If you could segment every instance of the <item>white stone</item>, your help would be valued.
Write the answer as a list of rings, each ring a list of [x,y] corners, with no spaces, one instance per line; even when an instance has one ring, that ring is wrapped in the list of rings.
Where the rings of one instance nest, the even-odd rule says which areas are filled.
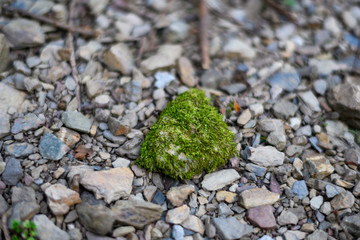
[[[230,58],[239,59],[252,59],[256,56],[256,52],[250,45],[243,41],[239,39],[230,39],[224,46],[223,51],[224,55]]]
[[[317,210],[320,209],[320,208],[323,203],[323,197],[321,196],[317,196],[313,198],[310,201],[310,205],[313,210]]]
[[[251,147],[250,146],[251,157],[250,155],[249,160],[257,164],[265,167],[282,165],[285,157],[285,155],[283,152],[279,152],[275,147],[269,146],[259,146],[255,148]]]

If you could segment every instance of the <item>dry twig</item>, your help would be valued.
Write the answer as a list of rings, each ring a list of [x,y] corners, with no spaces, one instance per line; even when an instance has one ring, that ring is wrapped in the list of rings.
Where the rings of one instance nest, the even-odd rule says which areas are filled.
[[[96,32],[83,29],[83,28],[74,27],[73,25],[67,25],[49,18],[41,15],[34,14],[24,10],[16,8],[13,8],[3,4],[2,8],[7,11],[11,13],[16,13],[22,16],[31,18],[42,22],[53,26],[60,29],[70,32],[77,33],[85,37],[96,37],[99,35]]]
[[[199,0],[199,7],[198,5],[200,22],[199,27],[199,37],[201,50],[202,64],[202,68],[204,69],[208,69],[210,65],[209,49],[208,42],[208,38],[207,33],[209,17],[207,5],[206,6],[205,0]]]
[[[271,7],[281,14],[283,15],[291,21],[296,25],[298,25],[297,20],[286,10],[277,4],[275,1],[271,0],[264,0],[264,1],[267,5]]]
[[[76,60],[73,40],[73,34],[70,30],[68,33],[68,42],[71,54],[70,55],[70,62],[72,69],[72,75],[76,83],[76,92],[75,92],[78,105],[78,109],[79,113],[81,110],[81,106],[80,89],[80,80],[76,66]],[[72,27],[73,25],[74,11],[76,4],[76,0],[72,0],[70,4],[69,19],[69,26]]]
[[[1,228],[4,234],[6,240],[10,240],[11,239],[10,236],[9,232],[7,228],[7,219],[6,212],[4,213],[3,214],[1,218]]]

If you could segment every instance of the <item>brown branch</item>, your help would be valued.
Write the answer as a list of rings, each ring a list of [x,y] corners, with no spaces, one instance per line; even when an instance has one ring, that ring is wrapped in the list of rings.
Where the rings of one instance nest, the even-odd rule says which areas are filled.
[[[6,240],[11,240],[9,232],[7,226],[7,219],[6,212],[4,213],[3,214],[1,218],[1,229],[2,229]]]
[[[99,33],[92,31],[86,30],[82,28],[75,27],[71,25],[67,25],[57,21],[41,15],[34,14],[24,10],[16,8],[13,8],[3,4],[2,8],[7,11],[11,13],[16,13],[24,17],[26,17],[34,19],[53,26],[60,29],[70,32],[77,33],[85,37],[97,37]]]
[[[71,31],[69,31],[68,34],[68,42],[70,49],[71,52],[70,57],[70,62],[72,69],[72,75],[76,83],[76,91],[75,93],[78,105],[78,110],[80,113],[81,109],[81,105],[80,90],[80,85],[79,83],[80,81],[78,73],[76,66],[75,49],[74,51],[73,35]],[[70,4],[69,19],[69,26],[71,27],[73,26],[74,10],[76,4],[76,0],[72,0]]]
[[[204,69],[208,69],[210,65],[209,48],[207,32],[208,26],[209,17],[207,5],[206,6],[205,0],[199,0],[199,6],[198,6],[200,22],[199,25],[199,36],[201,52],[202,62],[202,68]]]
[[[290,14],[292,13],[290,13],[285,9],[278,5],[275,1],[271,0],[264,0],[264,1],[267,5],[271,7],[278,12],[283,15],[291,21],[296,25],[298,25],[298,24],[297,20],[293,17],[294,16]]]

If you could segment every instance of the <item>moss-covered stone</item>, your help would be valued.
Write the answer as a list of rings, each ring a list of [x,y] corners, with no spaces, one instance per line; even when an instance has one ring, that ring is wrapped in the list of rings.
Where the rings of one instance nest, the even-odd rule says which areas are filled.
[[[148,170],[162,173],[176,179],[190,179],[195,175],[204,171],[210,172],[223,165],[232,157],[236,155],[236,148],[233,140],[234,136],[227,126],[225,122],[222,121],[222,117],[210,103],[210,100],[205,96],[204,92],[196,89],[192,89],[179,95],[176,99],[169,103],[160,116],[157,122],[153,124],[144,141],[140,149],[141,156],[137,159],[136,164]]]

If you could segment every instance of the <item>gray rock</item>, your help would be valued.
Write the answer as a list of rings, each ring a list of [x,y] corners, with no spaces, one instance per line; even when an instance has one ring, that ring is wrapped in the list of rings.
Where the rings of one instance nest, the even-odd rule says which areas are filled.
[[[336,37],[340,36],[342,30],[340,24],[335,17],[331,16],[330,16],[324,20],[324,28],[329,31],[330,31],[333,36]]]
[[[351,192],[347,191],[346,191],[339,194],[332,199],[330,203],[335,210],[339,210],[347,208],[351,208],[354,204],[355,202],[355,198]]]
[[[11,60],[10,57],[9,46],[8,46],[4,35],[2,34],[0,34],[0,73],[6,70],[8,67]]]
[[[91,205],[85,202],[76,205],[76,211],[79,217],[80,222],[87,230],[95,233],[100,235],[104,235],[111,232],[115,220],[115,216],[113,212],[108,208],[102,205],[96,204],[98,205]]]
[[[54,160],[59,160],[71,149],[54,135],[50,132],[46,132],[42,138],[40,142],[39,149],[39,151],[42,156],[43,157],[47,159]]]
[[[270,79],[270,84],[272,87],[277,86],[278,86],[290,92],[294,91],[298,86],[300,82],[300,78],[298,74],[295,70],[294,68],[290,67],[289,68],[285,68],[285,69],[273,75]]]
[[[247,87],[245,84],[241,83],[233,83],[235,84],[226,85],[221,87],[221,90],[228,92],[226,93],[233,95],[231,94],[236,94],[244,91],[248,88]]]
[[[80,113],[79,112],[71,111],[67,111],[62,113],[62,117],[61,119],[64,124],[69,128],[75,130],[85,133],[89,133],[92,123],[92,121]]]
[[[253,59],[256,55],[256,51],[247,43],[242,40],[237,38],[232,38],[234,39],[230,39],[224,46],[223,49],[223,53],[226,57],[234,59]]]
[[[184,232],[184,228],[182,226],[178,225],[174,225],[171,233],[172,237],[176,240],[184,240],[185,233]]]
[[[33,90],[38,89],[42,87],[42,85],[40,81],[35,77],[28,77],[24,79],[24,86],[27,91],[30,92],[35,91]]]
[[[354,215],[349,216],[345,216],[342,221],[342,226],[344,226],[346,230],[354,236],[356,237],[360,237],[360,215],[359,213]]]
[[[232,169],[224,169],[226,170],[222,170],[211,173],[205,175],[201,184],[203,188],[209,191],[212,191],[220,189],[227,185],[228,185],[240,178],[239,174],[236,170]]]
[[[30,187],[23,186],[21,187],[14,187],[12,188],[12,192],[11,199],[13,204],[17,202],[23,201],[28,202],[36,202],[35,193],[35,191]]]
[[[29,68],[32,68],[40,64],[41,63],[41,59],[37,56],[30,56],[32,57],[28,57],[26,60],[26,64],[27,64]]]
[[[34,147],[32,144],[24,143],[11,143],[13,144],[5,145],[5,152],[8,156],[9,155],[16,157],[24,157],[28,156],[33,153],[34,153]]]
[[[326,192],[326,196],[329,198],[332,198],[339,194],[346,191],[342,188],[333,184],[327,184],[325,188]]]
[[[28,68],[24,62],[20,61],[16,60],[18,61],[14,61],[13,64],[14,68],[16,71],[28,76],[29,75],[31,74],[31,69]]]
[[[208,69],[201,75],[200,80],[201,85],[206,88],[211,88],[216,89],[218,86],[222,78],[221,74],[217,71],[213,69]]]
[[[53,222],[48,219],[46,215],[41,214],[39,215],[34,216],[33,220],[37,227],[37,237],[41,240],[53,239],[54,240],[70,240],[68,233],[67,233],[56,226]]]
[[[174,79],[175,81],[175,76],[168,72],[166,72],[160,71],[156,73],[154,77],[155,77],[156,81],[155,83],[155,87],[160,88],[164,88],[168,86]]]
[[[269,134],[266,140],[268,143],[276,147],[280,151],[284,149],[286,145],[286,136],[284,132],[282,131],[274,131]]]
[[[257,164],[265,167],[282,165],[285,157],[284,153],[280,152],[275,148],[271,146],[258,146],[255,148],[250,147],[251,157],[250,155],[249,160]]]
[[[282,225],[287,225],[291,224],[295,225],[297,224],[299,219],[298,218],[293,212],[289,211],[282,211],[280,215],[277,219],[278,224],[284,226]]]
[[[103,132],[103,136],[110,141],[114,143],[121,144],[122,144],[128,139],[124,136],[117,136],[113,135],[110,131],[106,130]]]
[[[10,116],[6,113],[0,113],[0,139],[10,134]]]
[[[293,184],[292,191],[293,193],[301,199],[305,198],[309,193],[307,189],[307,188],[306,184],[304,180],[300,180],[302,181],[297,181]]]
[[[168,42],[179,42],[183,40],[188,36],[189,28],[188,24],[186,22],[182,21],[174,21],[168,26],[164,33],[166,38]]]
[[[214,218],[213,221],[218,233],[221,237],[221,238],[226,240],[239,239],[251,233],[253,229],[253,227],[249,225],[240,222],[234,217],[231,217],[227,218]]]
[[[45,123],[45,120],[43,115],[39,116],[39,117],[32,113],[28,113],[30,114],[25,115],[25,117],[15,119],[14,123],[11,129],[12,134],[16,134],[23,131],[26,131],[39,128],[39,127]]]
[[[133,226],[138,228],[142,228],[147,225],[157,220],[159,220],[162,214],[163,210],[161,206],[156,204],[144,201],[134,200],[118,200],[115,204],[111,209],[114,214],[117,221],[124,224]]]
[[[1,194],[0,196],[0,214],[2,214],[6,212],[9,208],[9,206],[7,202]]]
[[[320,209],[321,205],[323,204],[323,200],[324,200],[322,196],[321,195],[319,196],[313,197],[310,201],[310,205],[313,210],[317,210]]]
[[[305,125],[307,126],[304,126],[298,129],[295,133],[296,136],[311,136],[312,134],[312,129],[310,125]]]
[[[126,156],[131,159],[137,159],[137,158],[140,154],[140,146],[143,141],[143,137],[136,137],[132,139],[127,141],[119,148],[115,151],[121,156]]]
[[[276,29],[275,36],[280,40],[286,40],[295,32],[296,28],[296,26],[294,24],[290,23],[286,24],[285,24]]]
[[[225,217],[231,215],[235,214],[234,213],[231,209],[226,203],[222,202],[218,205],[218,216],[221,217]]]
[[[132,80],[125,84],[124,88],[125,94],[126,99],[130,101],[136,102],[142,99],[142,82],[136,79],[132,79]]]
[[[310,59],[309,64],[311,66],[316,67],[320,76],[325,76],[329,75],[334,71],[336,71],[340,69],[340,67],[335,61],[330,59],[328,60],[321,60],[313,58],[314,59]]]
[[[0,97],[1,95],[0,102],[0,113],[5,113],[7,112],[9,108],[14,108],[19,111],[20,110],[25,98],[26,94],[26,93],[17,90],[1,82],[0,83]]]
[[[318,94],[323,95],[324,95],[328,87],[327,81],[323,80],[324,79],[320,79],[315,81],[313,87],[314,85],[314,89]]]
[[[269,119],[260,119],[258,122],[257,128],[259,131],[263,131],[268,133],[273,132],[284,132],[284,130],[283,121],[279,119],[273,119],[267,118]]]
[[[45,42],[45,36],[43,32],[39,23],[35,21],[19,18],[12,20],[7,24],[3,27],[2,31],[10,42],[16,47],[31,47],[40,45]]]
[[[308,235],[305,239],[306,240],[327,240],[328,238],[328,234],[325,232],[321,230],[318,229],[316,230],[312,233]]]
[[[298,106],[285,99],[281,99],[275,103],[273,107],[274,115],[277,117],[285,120],[295,115],[296,111],[298,110]]]
[[[28,219],[31,219],[34,215],[38,213],[40,209],[40,206],[35,202],[37,201],[29,201],[31,202],[25,201],[20,201],[13,204],[11,214],[8,221],[8,225],[9,229],[11,227],[11,223],[15,220],[22,222]]]
[[[247,168],[245,169],[251,172],[254,172],[256,176],[263,177],[265,174],[267,169],[266,167],[262,167],[255,164],[249,163],[250,164],[246,164],[245,168]]]
[[[105,62],[108,66],[111,69],[119,71],[123,74],[126,75],[130,74],[133,68],[134,64],[134,59],[132,54],[130,50],[126,44],[122,43],[117,43],[119,44],[114,45],[104,53],[103,58]]]
[[[5,184],[14,186],[15,185],[17,184],[19,180],[23,177],[23,171],[21,166],[20,161],[15,158],[11,157],[8,157],[6,160],[6,166],[4,171],[2,175],[2,180],[3,180]]]
[[[320,104],[318,100],[315,95],[314,95],[312,91],[308,91],[306,92],[302,92],[298,93],[298,94],[301,99],[311,110],[315,112],[319,112],[321,111]]]

